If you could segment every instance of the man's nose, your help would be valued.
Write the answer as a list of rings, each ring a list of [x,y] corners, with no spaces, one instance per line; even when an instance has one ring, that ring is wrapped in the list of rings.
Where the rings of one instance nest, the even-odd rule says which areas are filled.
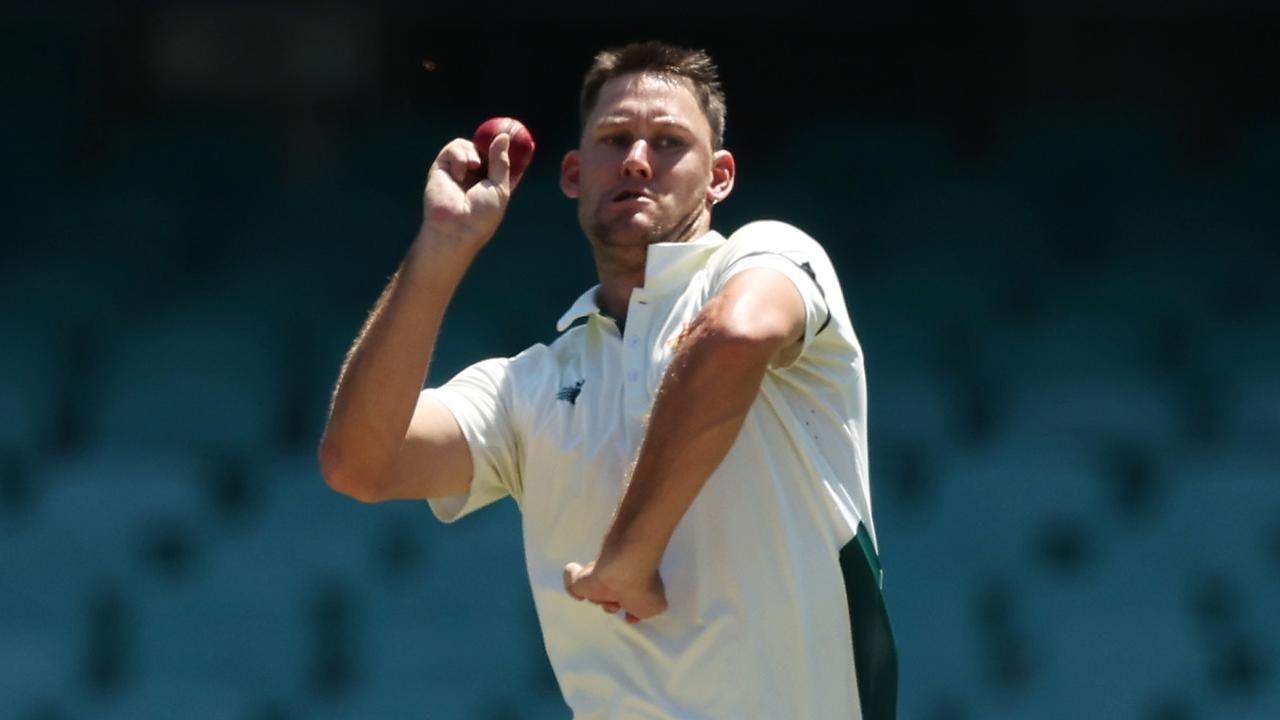
[[[649,150],[646,140],[636,140],[629,149],[622,165],[622,174],[626,177],[637,177],[647,179],[652,177],[652,170],[649,160]]]

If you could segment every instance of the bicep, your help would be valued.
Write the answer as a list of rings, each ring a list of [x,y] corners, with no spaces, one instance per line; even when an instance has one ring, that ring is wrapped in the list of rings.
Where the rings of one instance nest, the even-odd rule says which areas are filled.
[[[439,400],[426,393],[421,392],[402,447],[393,468],[393,499],[417,499],[447,497],[467,494],[473,472],[473,463],[469,445],[452,412]]]

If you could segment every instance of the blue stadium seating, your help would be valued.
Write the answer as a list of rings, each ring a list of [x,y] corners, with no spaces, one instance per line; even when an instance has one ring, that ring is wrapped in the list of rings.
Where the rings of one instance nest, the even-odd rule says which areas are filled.
[[[79,35],[33,31],[32,39],[0,47],[0,59],[45,57],[10,98],[28,111],[0,121],[0,174],[22,178],[0,230],[23,241],[0,271],[0,457],[20,467],[23,497],[0,508],[0,717],[189,718],[565,718],[545,655],[525,575],[517,509],[508,500],[450,527],[436,522],[423,502],[364,506],[327,489],[313,455],[343,355],[418,228],[422,173],[440,141],[468,127],[456,118],[388,118],[295,139],[230,117],[145,120],[110,130],[91,162],[73,172],[68,115],[86,106],[85,79],[59,58]],[[838,267],[867,361],[875,518],[901,660],[902,718],[1275,717],[1280,636],[1268,614],[1280,601],[1280,465],[1273,446],[1280,435],[1280,284],[1275,283],[1279,128],[1271,121],[1249,127],[1221,167],[1190,171],[1170,117],[1141,107],[1034,106],[1005,122],[988,153],[962,157],[943,128],[920,122],[820,120],[759,156],[722,212],[723,230],[760,212],[795,221],[823,241]],[[428,382],[437,385],[474,361],[551,339],[554,319],[592,279],[591,259],[548,163],[536,166],[511,207],[511,221],[481,256],[448,314]],[[780,193],[773,177],[829,178],[837,165],[842,179]]]
[[[278,330],[253,315],[185,314],[170,311],[121,328],[118,338],[103,350],[101,371],[94,389],[98,401],[87,409],[87,435],[94,444],[220,450],[255,450],[271,447],[280,435],[283,410],[282,389],[286,387],[286,369]]]
[[[1182,440],[1186,435],[1186,427],[1170,390],[1147,376],[1122,377],[1117,371],[1109,377],[1059,378],[1053,383],[1035,384],[1030,382],[1011,393],[1006,422],[1010,438],[1024,438],[1030,443],[1051,441],[1064,438],[1094,440],[1101,444],[1109,441],[1135,443],[1150,447],[1166,447]]]

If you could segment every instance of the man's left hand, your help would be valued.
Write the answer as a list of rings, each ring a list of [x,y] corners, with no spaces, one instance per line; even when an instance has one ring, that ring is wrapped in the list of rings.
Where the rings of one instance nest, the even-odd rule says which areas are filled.
[[[625,611],[627,621],[632,624],[649,619],[664,612],[667,608],[664,585],[656,570],[646,573],[637,573],[631,578],[598,560],[584,566],[573,562],[566,564],[563,575],[566,591],[576,599],[589,601],[600,606],[605,612],[611,614],[621,610]]]

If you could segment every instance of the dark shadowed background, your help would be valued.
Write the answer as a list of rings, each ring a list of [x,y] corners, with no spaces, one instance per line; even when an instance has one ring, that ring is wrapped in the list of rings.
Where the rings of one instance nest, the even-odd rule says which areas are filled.
[[[932,720],[995,718],[1273,718],[1280,708],[1280,588],[1280,95],[1274,79],[1280,12],[1271,2],[1006,2],[963,11],[900,3],[834,10],[807,1],[756,7],[624,4],[580,12],[527,5],[194,2],[12,5],[0,12],[0,594],[0,717],[33,720],[88,718],[566,718],[543,650],[522,565],[518,514],[509,500],[452,527],[440,526],[421,502],[365,507],[327,490],[313,456],[344,351],[417,229],[424,172],[440,146],[494,114],[521,117],[536,135],[539,151],[504,224],[457,294],[429,381],[438,384],[469,363],[552,339],[555,319],[595,277],[572,207],[555,186],[559,157],[576,142],[576,88],[595,50],[650,37],[706,48],[720,63],[729,101],[727,143],[739,160],[738,188],[715,218],[724,233],[753,218],[787,219],[820,239],[835,261],[867,360],[873,497],[888,601],[901,652],[901,718]]]

